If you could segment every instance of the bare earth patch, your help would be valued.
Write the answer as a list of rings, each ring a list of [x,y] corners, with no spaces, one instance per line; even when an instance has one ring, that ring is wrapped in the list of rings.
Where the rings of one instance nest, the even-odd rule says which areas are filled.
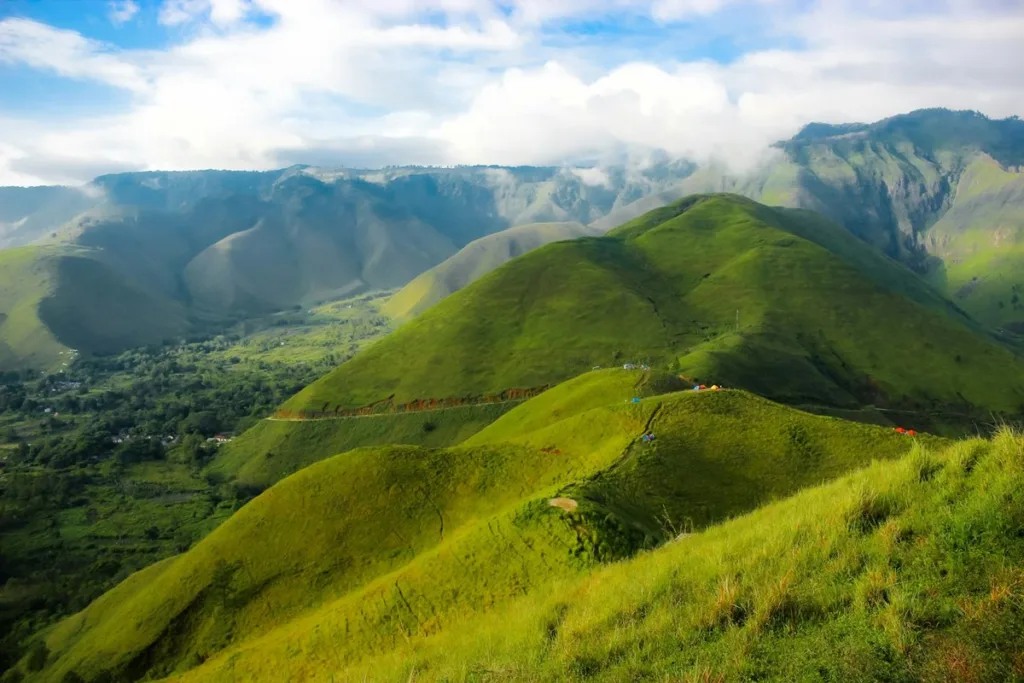
[[[576,510],[578,506],[578,502],[570,498],[558,497],[560,498],[554,498],[549,500],[549,504],[553,507],[557,507],[566,511],[571,512]]]

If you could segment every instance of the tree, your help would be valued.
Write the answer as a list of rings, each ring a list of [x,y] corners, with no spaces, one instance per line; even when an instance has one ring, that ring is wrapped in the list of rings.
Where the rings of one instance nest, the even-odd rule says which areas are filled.
[[[201,411],[190,414],[181,424],[181,432],[188,434],[200,434],[207,437],[216,434],[220,429],[220,421],[216,413],[212,411]]]

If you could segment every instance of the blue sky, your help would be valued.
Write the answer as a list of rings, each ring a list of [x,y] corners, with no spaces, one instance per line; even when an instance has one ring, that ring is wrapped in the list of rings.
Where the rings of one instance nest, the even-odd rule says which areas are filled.
[[[792,134],[809,121],[865,121],[928,106],[977,109],[996,117],[1024,113],[1024,3],[1013,0],[271,0],[5,0],[0,3],[0,184],[79,183],[100,172],[146,168],[268,168],[306,160],[341,165],[428,163],[558,164],[627,154],[640,161],[656,149],[701,161],[716,158],[741,168],[759,161],[770,142]]]

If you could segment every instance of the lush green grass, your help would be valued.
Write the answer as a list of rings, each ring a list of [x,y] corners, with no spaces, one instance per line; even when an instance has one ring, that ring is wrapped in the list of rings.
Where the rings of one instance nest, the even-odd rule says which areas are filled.
[[[53,288],[51,254],[49,250],[32,247],[0,250],[0,369],[7,370],[24,367],[52,368],[59,365],[61,355],[67,352],[67,347],[61,344],[40,320],[38,308],[40,301],[48,295]]]
[[[1024,227],[1024,173],[1008,171],[987,156],[980,156],[967,166],[959,180],[955,201],[950,209],[929,231],[927,237],[931,251],[943,260],[930,275],[934,283],[978,319],[992,326],[1024,334]]]
[[[833,225],[804,212],[770,209],[729,194],[690,198],[643,216],[603,237],[552,244],[523,255],[448,298],[296,396],[284,406],[291,411],[317,411],[356,407],[394,395],[394,401],[488,394],[512,387],[536,386],[566,379],[592,366],[648,360],[657,368],[679,371],[703,381],[744,387],[781,401],[851,407],[872,403],[913,409],[1016,414],[1024,403],[1024,364],[1009,351],[981,335],[973,323],[903,267],[874,252]]]
[[[457,444],[492,422],[516,404],[486,404],[430,412],[387,414],[360,417],[303,421],[264,420],[230,443],[222,447],[208,469],[211,474],[236,480],[245,485],[265,487],[302,468],[330,456],[359,447],[404,444],[439,447]]]
[[[600,234],[601,230],[589,228],[579,223],[538,223],[513,227],[475,240],[441,263],[415,278],[398,292],[384,307],[384,311],[396,319],[406,319],[419,314],[445,297],[462,288],[515,257],[549,243],[583,236]]]
[[[839,481],[803,493],[621,565],[615,565],[548,595],[528,598],[487,617],[469,620],[441,636],[399,642],[394,652],[353,667],[340,666],[321,672],[317,680],[377,681],[646,680],[715,681],[753,680],[934,681],[1018,680],[1021,674],[1024,542],[1018,533],[1024,514],[1024,439],[1004,433],[993,442],[969,441],[944,449],[918,449],[899,462],[879,463]],[[217,680],[226,670],[224,659],[181,680]],[[284,672],[309,670],[299,658],[280,661]],[[253,669],[244,669],[237,680],[259,680]]]
[[[66,247],[25,247],[0,252],[0,369],[7,370],[26,367],[44,370],[57,370],[68,360],[69,348],[84,353],[102,353],[161,341],[181,333],[188,327],[183,309],[175,304],[137,288],[96,257],[93,251]]]
[[[146,570],[146,580],[130,579],[80,614],[51,629],[45,640],[54,660],[38,680],[59,680],[71,669],[91,681],[103,670],[158,675],[192,668],[223,651],[231,653],[208,664],[214,678],[231,665],[239,676],[259,680],[282,675],[297,679],[334,670],[368,655],[385,653],[419,636],[449,629],[480,611],[496,610],[523,594],[545,595],[557,581],[571,579],[597,562],[613,561],[673,538],[681,528],[700,528],[870,461],[898,457],[913,441],[887,430],[806,414],[741,392],[685,392],[645,398],[638,403],[622,398],[643,377],[623,371],[604,371],[585,376],[559,393],[541,395],[506,415],[490,428],[491,436],[519,434],[501,443],[483,443],[482,434],[465,446],[436,450],[401,445],[358,449],[305,468],[263,493],[184,556]],[[572,496],[578,506],[571,515],[547,502],[557,496]],[[562,406],[563,420],[543,421],[553,406]],[[658,434],[654,444],[637,439],[648,429]]]

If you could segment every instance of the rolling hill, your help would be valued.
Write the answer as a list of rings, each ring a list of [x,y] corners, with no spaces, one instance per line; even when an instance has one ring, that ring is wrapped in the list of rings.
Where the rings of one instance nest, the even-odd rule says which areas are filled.
[[[855,407],[867,405],[962,414],[1018,414],[1024,401],[1024,367],[1020,358],[985,336],[971,319],[909,271],[813,213],[769,208],[735,195],[693,196],[648,214],[601,237],[550,244],[518,258],[449,297],[285,403],[279,415],[325,416],[371,404],[398,405],[417,400],[482,396],[558,382],[591,367],[644,361],[703,381],[742,387],[783,402]]]
[[[0,251],[0,369],[38,368],[52,371],[69,362],[83,349],[89,352],[108,352],[128,347],[156,343],[183,333],[189,326],[184,309],[133,286],[88,249],[61,247],[23,247]]]
[[[1024,306],[1019,297],[1024,286],[1021,238],[1024,222],[1024,125],[1019,119],[991,120],[975,112],[928,109],[900,115],[871,124],[810,124],[791,139],[777,143],[777,156],[751,172],[737,176],[719,163],[701,166],[674,185],[617,206],[588,225],[596,231],[606,231],[691,193],[733,192],[770,205],[810,209],[833,220],[857,236],[923,275],[946,297],[954,300],[984,324],[1013,333],[1024,332]]]
[[[683,192],[733,191],[769,204],[813,210],[837,222],[857,236],[926,276],[942,292],[984,323],[1010,331],[1022,329],[1024,311],[1011,300],[1023,284],[1024,262],[1020,261],[1021,227],[1024,223],[1022,191],[1024,180],[1024,122],[1016,117],[995,121],[975,112],[928,108],[869,124],[810,124],[790,140],[778,143],[778,158],[742,178],[731,175],[724,169],[704,168],[688,177],[682,185]]]
[[[547,590],[538,587],[511,601],[492,603],[485,614],[463,615],[443,622],[432,615],[428,601],[399,584],[380,586],[377,598],[365,600],[367,618],[392,605],[391,639],[366,645],[355,619],[323,609],[170,679],[184,683],[280,678],[345,682],[486,680],[579,681],[672,680],[699,682],[756,680],[923,681],[1015,680],[1020,672],[1023,541],[1017,532],[1023,509],[1022,437],[1003,432],[993,443],[975,439],[948,447],[918,447],[901,460],[883,460],[835,482],[819,485],[698,533],[684,534],[653,552],[576,577],[569,575]],[[519,562],[530,536],[491,567],[494,573]],[[508,526],[496,531],[515,539]]]
[[[573,239],[584,236],[596,236],[602,232],[597,229],[587,227],[580,223],[540,223],[518,226],[475,240],[435,267],[418,276],[393,296],[383,310],[393,317],[403,320],[417,315],[450,294],[462,288],[515,257],[551,242]]]
[[[263,493],[187,553],[141,571],[45,635],[47,666],[27,681],[62,681],[72,672],[86,681],[180,675],[225,676],[225,665],[247,680],[265,680],[274,666],[288,666],[287,679],[326,676],[371,655],[384,655],[412,638],[445,631],[484,611],[499,610],[525,595],[546,595],[555,582],[573,581],[589,568],[662,545],[683,531],[697,531],[805,486],[839,476],[874,459],[891,460],[907,453],[914,440],[887,429],[806,414],[742,392],[684,392],[653,395],[637,403],[622,399],[636,393],[650,373],[606,370],[582,376],[518,406],[464,446],[442,449],[392,445],[358,449],[304,468]],[[655,443],[639,439],[648,430],[658,434]]]
[[[589,222],[638,197],[675,185],[694,168],[685,162],[665,162],[639,173],[614,168],[594,176],[577,169],[473,167],[447,169],[327,170],[301,166],[269,172],[200,171],[127,173],[100,177],[84,188],[0,188],[0,247],[30,244],[89,250],[91,260],[105,264],[104,283],[150,296],[158,312],[184,309],[187,325],[161,325],[140,335],[158,339],[172,328],[189,331],[365,291],[399,288],[478,238],[518,225],[545,222]],[[101,351],[85,341],[60,338],[66,328],[81,327],[81,321],[64,323],[52,316],[41,316],[51,336],[85,354]],[[75,281],[87,288],[74,294],[90,309],[101,310],[104,293],[85,278]],[[56,359],[38,355],[15,359],[19,365],[46,366]],[[530,240],[524,233],[508,244],[512,251]],[[87,323],[96,329],[108,323],[99,319]],[[537,234],[564,229],[548,227]]]

